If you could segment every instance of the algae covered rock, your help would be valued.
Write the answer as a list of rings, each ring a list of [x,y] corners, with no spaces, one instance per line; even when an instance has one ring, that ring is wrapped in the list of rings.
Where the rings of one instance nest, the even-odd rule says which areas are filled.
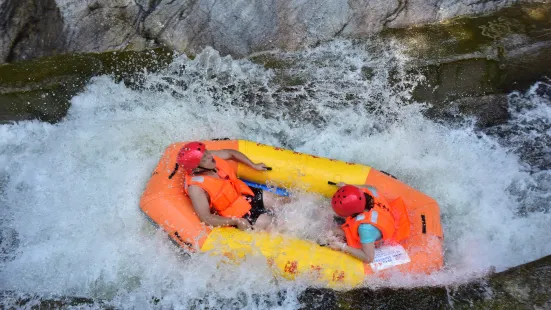
[[[329,289],[308,288],[297,297],[302,309],[322,309],[326,310],[335,309],[349,310],[376,309],[516,309],[550,309],[551,302],[551,256],[547,256],[538,260],[512,268],[499,273],[491,274],[484,278],[476,279],[469,283],[459,285],[409,288],[384,288],[375,290],[364,288],[347,291],[336,291]],[[10,307],[61,308],[84,306],[106,309],[117,308],[108,300],[66,296],[46,296],[30,293],[19,293],[11,291],[2,291],[0,297],[3,301],[3,306]],[[212,303],[214,297],[217,301],[216,308],[235,309],[267,307],[265,301],[274,307],[280,306],[286,295],[283,290],[276,297],[259,294],[249,299],[240,296],[230,297],[226,296],[218,298],[208,295],[203,299],[189,300],[190,304],[202,309],[207,301]],[[164,297],[155,295],[147,306],[154,308]]]
[[[0,65],[0,123],[23,120],[36,119],[53,123],[59,121],[65,116],[70,105],[70,99],[82,89],[87,81],[93,76],[106,74],[111,76],[117,81],[123,81],[130,85],[138,85],[140,73],[155,71],[167,66],[173,57],[172,51],[162,49],[149,50],[138,52],[131,51],[121,52],[92,53],[76,55],[60,55]]]
[[[359,0],[274,1],[184,0],[180,1],[136,0],[0,0],[0,62],[18,60],[74,52],[82,53],[121,50],[140,50],[164,45],[181,52],[197,53],[207,46],[211,46],[222,53],[240,57],[256,52],[274,49],[297,50],[336,38],[355,39],[364,39],[386,28],[406,27],[434,22],[459,16],[487,14],[508,6],[513,1],[505,0],[476,1],[435,0],[413,1]]]
[[[87,80],[101,70],[101,62],[95,58],[81,55],[69,56],[62,55],[17,63],[8,64],[0,66],[0,121],[4,122],[12,120],[23,120],[37,118],[42,121],[53,122],[59,121],[66,113],[69,106],[70,98],[79,91]]]
[[[438,287],[424,287],[405,289],[406,288],[394,289],[388,288],[375,290],[367,289],[357,289],[349,291],[338,292],[327,289],[308,289],[299,297],[304,309],[406,309],[550,309],[551,302],[551,256],[547,256],[535,261],[498,273],[492,274],[482,279],[476,279],[469,283],[456,286]]]
[[[412,91],[415,100],[433,104],[432,114],[451,114],[455,111],[467,116],[477,116],[480,120],[478,125],[482,127],[498,124],[506,120],[503,116],[502,100],[488,100],[490,98],[516,90],[524,90],[540,79],[551,76],[551,2],[518,4],[487,15],[475,17],[460,17],[438,23],[400,29],[386,29],[381,35],[388,40],[396,40],[405,46],[405,52],[412,59],[410,72],[423,74],[427,78]],[[497,113],[487,113],[493,109]]]

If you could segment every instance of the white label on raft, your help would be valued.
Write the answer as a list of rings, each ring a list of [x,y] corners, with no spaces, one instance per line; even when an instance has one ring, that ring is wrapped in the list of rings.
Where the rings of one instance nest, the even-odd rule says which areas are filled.
[[[370,265],[373,271],[376,272],[392,267],[407,263],[411,261],[408,255],[403,246],[399,245],[394,245],[392,246],[382,246],[375,249],[374,261]]]

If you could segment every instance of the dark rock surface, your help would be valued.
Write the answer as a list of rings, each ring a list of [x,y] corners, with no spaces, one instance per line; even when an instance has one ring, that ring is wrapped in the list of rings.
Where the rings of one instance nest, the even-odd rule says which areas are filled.
[[[110,52],[98,54],[90,53],[84,54],[52,56],[28,61],[0,65],[0,124],[15,121],[37,119],[53,123],[59,121],[65,116],[70,105],[70,99],[82,89],[87,81],[93,76],[105,74],[112,75],[117,81],[124,80],[127,84],[138,83],[140,74],[144,71],[154,71],[167,65],[172,59],[172,53],[164,48],[139,52]]]
[[[376,0],[370,1],[326,0],[314,1],[278,1],[274,2],[213,0],[164,1],[160,0],[0,0],[0,61],[11,61],[70,52],[98,52],[118,50],[140,50],[162,45],[180,52],[195,54],[208,45],[225,54],[241,57],[259,51],[274,49],[295,50],[337,38],[359,39],[368,37],[385,29],[400,28],[438,22],[460,16],[476,16],[494,12],[513,4],[510,0],[462,1],[445,0],[401,1]],[[528,0],[521,3],[532,3]]]
[[[364,288],[347,291],[336,291],[329,289],[308,288],[298,298],[303,309],[430,309],[550,309],[551,302],[551,256],[547,256],[538,260],[503,271],[469,283],[455,286],[439,287],[400,288],[398,289],[386,288],[374,290]],[[0,298],[6,308],[56,309],[82,306],[103,309],[112,309],[117,308],[107,300],[95,300],[91,298],[63,296],[41,296],[37,294],[19,293],[8,291],[0,292]],[[220,300],[219,306],[228,309],[254,308],[254,298],[248,301],[237,298]],[[152,297],[150,304],[143,307],[154,308],[163,296]],[[201,300],[190,302],[200,308],[205,307]],[[257,297],[262,300],[262,295]]]

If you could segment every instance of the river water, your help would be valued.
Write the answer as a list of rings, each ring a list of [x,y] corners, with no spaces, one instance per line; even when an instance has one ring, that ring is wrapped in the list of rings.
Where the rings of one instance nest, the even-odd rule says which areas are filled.
[[[218,266],[220,258],[199,254],[187,257],[147,220],[138,207],[139,198],[152,171],[165,147],[175,141],[228,137],[251,140],[326,157],[366,164],[391,173],[403,181],[435,198],[440,203],[445,237],[445,269],[430,276],[413,278],[397,276],[386,282],[366,280],[365,287],[439,285],[465,282],[494,268],[500,270],[530,261],[551,253],[550,221],[551,167],[551,83],[542,80],[526,92],[509,94],[511,119],[507,124],[479,131],[471,118],[452,125],[423,117],[427,105],[413,101],[410,92],[423,77],[405,74],[407,61],[399,46],[374,40],[364,43],[337,41],[301,52],[280,54],[288,68],[278,74],[246,59],[238,60],[221,56],[209,47],[192,60],[184,56],[176,57],[168,69],[155,73],[145,73],[139,87],[130,88],[108,76],[93,77],[83,92],[74,97],[67,117],[55,125],[33,121],[0,126],[0,205],[1,237],[0,290],[6,290],[110,299],[115,306],[129,308],[147,308],[154,305],[165,308],[208,307],[212,309],[231,307],[293,309],[298,306],[297,296],[308,286],[308,282],[274,279],[265,261],[260,258],[252,258],[240,266]],[[312,239],[323,238],[331,213],[328,200],[298,192],[298,201],[278,211],[281,232]]]

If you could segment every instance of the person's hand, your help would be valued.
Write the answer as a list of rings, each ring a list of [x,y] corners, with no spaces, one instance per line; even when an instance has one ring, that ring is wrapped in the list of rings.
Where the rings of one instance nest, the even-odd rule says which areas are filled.
[[[329,247],[334,250],[343,251],[346,245],[345,243],[336,241],[333,241],[329,243]]]
[[[345,186],[347,184],[343,182],[340,182],[335,185],[340,188],[341,187]]]
[[[266,165],[263,163],[256,163],[258,164],[253,164],[252,168],[258,171],[264,171],[268,170]]]
[[[238,229],[243,230],[248,230],[252,228],[251,224],[245,219],[243,218],[236,218],[235,221],[235,225],[236,225]]]

